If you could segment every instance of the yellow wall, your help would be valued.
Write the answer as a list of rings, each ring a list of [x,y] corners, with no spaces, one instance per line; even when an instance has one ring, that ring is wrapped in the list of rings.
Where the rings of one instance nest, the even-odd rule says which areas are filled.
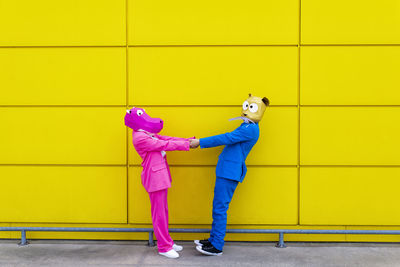
[[[261,137],[247,160],[249,171],[244,183],[239,186],[232,202],[228,222],[232,228],[349,229],[400,229],[400,210],[398,189],[400,185],[400,7],[399,0],[365,1],[274,0],[168,1],[144,0],[27,1],[2,0],[0,6],[0,226],[70,226],[137,227],[150,226],[149,200],[140,182],[140,159],[131,145],[131,132],[122,125],[126,107],[140,106],[153,116],[161,116],[165,121],[164,135],[204,137],[234,129],[239,123],[226,120],[239,114],[241,104],[249,92],[269,98],[272,104],[261,123]],[[169,194],[171,227],[209,227],[215,168],[220,148],[187,152],[168,152],[174,182]],[[28,233],[28,238],[145,239],[147,234],[125,233]],[[335,235],[288,235],[287,240],[358,241],[400,241],[399,237]],[[276,240],[277,235],[228,235],[228,240]],[[176,239],[190,239],[205,236],[190,234],[172,234]],[[20,233],[0,233],[1,238],[18,238]]]

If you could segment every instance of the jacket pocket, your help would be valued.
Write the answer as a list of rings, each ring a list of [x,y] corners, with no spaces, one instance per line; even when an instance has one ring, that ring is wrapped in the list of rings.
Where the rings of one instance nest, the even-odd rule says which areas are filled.
[[[163,169],[166,169],[166,165],[164,164],[161,164],[157,165],[151,167],[153,168],[151,168],[153,172],[156,172]]]
[[[148,192],[152,192],[164,189],[169,188],[171,183],[170,182],[169,175],[166,164],[158,164],[153,166],[149,169],[148,176],[145,187]]]

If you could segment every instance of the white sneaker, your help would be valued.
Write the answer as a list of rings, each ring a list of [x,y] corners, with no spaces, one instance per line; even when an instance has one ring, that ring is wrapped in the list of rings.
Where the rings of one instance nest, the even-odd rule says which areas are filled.
[[[183,247],[179,245],[173,244],[173,249],[177,252],[184,250],[183,249]]]
[[[166,252],[159,252],[159,254],[168,258],[179,258],[179,254],[173,249],[170,250]]]

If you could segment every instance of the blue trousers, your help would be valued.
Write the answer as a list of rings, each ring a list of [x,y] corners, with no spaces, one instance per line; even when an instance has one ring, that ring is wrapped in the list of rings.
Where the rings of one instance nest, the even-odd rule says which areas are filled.
[[[238,181],[231,180],[223,178],[217,177],[216,180],[214,191],[213,209],[212,216],[213,220],[212,227],[209,240],[214,247],[219,250],[223,251],[224,242],[224,238],[226,233],[227,217],[227,211],[235,190],[238,184]]]

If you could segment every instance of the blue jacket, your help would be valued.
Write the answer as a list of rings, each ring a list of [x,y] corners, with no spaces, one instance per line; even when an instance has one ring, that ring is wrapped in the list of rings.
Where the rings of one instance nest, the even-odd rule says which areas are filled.
[[[216,176],[237,181],[242,182],[246,174],[247,170],[245,163],[247,156],[259,138],[259,126],[257,122],[256,124],[250,123],[242,123],[238,128],[231,132],[214,136],[203,138],[200,139],[200,148],[207,148],[225,145],[225,147],[220,155],[216,169]]]

